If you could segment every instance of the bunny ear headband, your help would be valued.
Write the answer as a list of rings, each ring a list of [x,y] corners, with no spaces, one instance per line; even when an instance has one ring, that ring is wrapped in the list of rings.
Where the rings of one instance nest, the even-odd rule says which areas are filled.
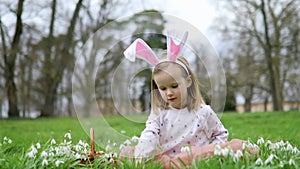
[[[147,44],[146,42],[139,38],[134,41],[124,52],[125,57],[129,60],[133,62],[135,61],[136,57],[144,60],[150,64],[150,65],[155,66],[160,63],[162,62],[171,61],[176,63],[183,67],[187,74],[189,74],[189,72],[187,68],[183,63],[178,60],[177,61],[178,54],[179,54],[187,39],[188,33],[189,32],[185,32],[180,43],[176,44],[174,40],[169,36],[167,36],[167,59],[161,60],[159,60],[153,51]]]

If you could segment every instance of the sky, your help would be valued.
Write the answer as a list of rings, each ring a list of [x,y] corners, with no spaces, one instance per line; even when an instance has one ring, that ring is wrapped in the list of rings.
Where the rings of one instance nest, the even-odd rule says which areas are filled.
[[[165,1],[159,0],[144,1],[140,0],[134,0],[133,4],[130,8],[134,10],[131,10],[132,13],[144,10],[145,9],[154,9],[162,11],[165,14],[180,18],[181,19],[189,23],[194,26],[205,35],[209,40],[211,35],[208,30],[216,16],[216,9],[214,5],[214,3],[209,0],[163,0]],[[213,39],[213,37],[210,38]]]

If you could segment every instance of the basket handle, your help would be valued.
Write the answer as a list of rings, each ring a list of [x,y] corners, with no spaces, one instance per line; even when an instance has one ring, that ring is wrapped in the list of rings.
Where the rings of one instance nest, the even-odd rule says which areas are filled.
[[[94,129],[92,128],[90,128],[90,151],[92,152],[89,152],[93,155],[96,153],[94,145]]]

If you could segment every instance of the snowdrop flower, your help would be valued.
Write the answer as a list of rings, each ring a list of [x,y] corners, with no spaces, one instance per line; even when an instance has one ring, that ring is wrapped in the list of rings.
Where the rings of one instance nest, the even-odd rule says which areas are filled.
[[[258,158],[255,163],[257,165],[263,165],[263,162],[261,158]]]
[[[225,148],[221,150],[221,155],[225,157],[227,157],[229,153],[229,148]]]
[[[216,145],[214,151],[214,155],[216,155],[220,156],[221,154],[221,149],[220,145]]]
[[[276,143],[272,144],[268,147],[272,150],[275,150],[280,148],[280,145]]]
[[[76,146],[75,144],[75,149],[77,152],[81,150],[82,148],[82,146],[77,144]]]
[[[279,143],[278,141],[278,143],[281,147],[285,145],[285,144],[282,139]]]
[[[243,152],[241,150],[237,150],[235,154],[237,157],[242,157],[243,156]]]
[[[273,159],[276,158],[277,158],[277,156],[272,154],[266,159],[265,164],[267,164],[271,163],[272,164],[273,163]]]
[[[187,144],[186,146],[182,146],[181,148],[181,152],[190,152],[191,151],[189,146]]]
[[[49,152],[49,154],[48,155],[52,157],[55,155],[53,152]]]
[[[281,161],[280,160],[279,167],[282,168],[284,167],[284,163]]]
[[[291,144],[287,144],[286,150],[287,148],[288,151],[292,151],[293,150],[293,146]]]
[[[9,138],[7,142],[10,144],[12,143],[12,140],[10,139]]]
[[[293,154],[298,154],[299,152],[298,148],[296,147],[294,147],[292,151]]]
[[[124,144],[128,146],[131,145],[131,141],[127,139],[127,140],[124,141]]]
[[[31,151],[26,155],[30,158],[35,158],[35,153],[32,151]]]
[[[127,132],[124,130],[119,131],[122,133],[120,134],[125,134]]]
[[[55,163],[56,167],[59,167],[59,165],[64,163],[65,162],[61,160],[57,160]]]
[[[5,141],[9,140],[8,139],[6,136],[2,139]]]
[[[42,164],[42,166],[47,166],[48,164],[48,163],[47,159],[43,159]]]
[[[115,143],[114,141],[113,146],[116,147],[117,145],[116,141]]]
[[[119,149],[121,150],[126,147],[124,144],[120,144]]]
[[[64,136],[66,138],[71,139],[71,133],[67,132]]]
[[[82,159],[82,155],[78,153],[75,153],[74,157],[77,159]]]
[[[39,143],[36,144],[37,149],[40,149],[41,148],[41,144]]]
[[[136,142],[138,142],[139,138],[140,137],[134,136],[131,138],[131,141]]]
[[[110,145],[109,145],[107,145],[105,149],[107,151],[113,150],[112,149]]]
[[[50,145],[51,143],[51,145],[56,144],[56,143],[55,139],[51,139]]]
[[[264,144],[264,140],[263,137],[261,137],[257,140],[257,144],[262,145],[260,144]]]
[[[289,163],[288,161],[289,165],[296,165],[294,160],[292,159],[293,158],[289,159]]]
[[[46,151],[42,151],[41,156],[42,157],[47,157],[48,155],[48,153]]]
[[[272,145],[272,143],[269,139],[268,141],[267,139],[266,146],[268,145]]]
[[[31,151],[26,155],[30,158],[35,158],[35,154],[36,155],[38,151],[37,150],[34,146],[33,144],[31,147]]]

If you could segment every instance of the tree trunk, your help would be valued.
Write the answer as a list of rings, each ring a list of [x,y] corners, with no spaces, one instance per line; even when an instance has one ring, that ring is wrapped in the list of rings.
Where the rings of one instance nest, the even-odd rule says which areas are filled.
[[[62,79],[64,71],[67,65],[71,63],[72,61],[71,56],[69,52],[70,46],[71,48],[71,43],[69,43],[73,41],[73,33],[75,28],[76,22],[78,18],[81,6],[82,6],[82,0],[78,0],[73,16],[70,23],[66,37],[66,39],[64,42],[62,52],[56,57],[61,57],[58,59],[53,60],[56,61],[60,61],[59,65],[55,71],[54,76],[51,83],[50,81],[49,84],[49,88],[47,93],[46,91],[45,101],[42,109],[41,116],[49,116],[54,113],[57,93],[57,89]]]
[[[14,80],[15,74],[14,76],[15,66],[15,62],[17,54],[19,50],[19,45],[20,39],[22,32],[22,20],[21,16],[23,11],[23,4],[24,0],[19,0],[18,2],[18,6],[16,14],[16,19],[17,17],[16,23],[16,27],[15,32],[12,43],[10,52],[6,54],[4,54],[5,68],[5,77],[6,81],[5,85],[6,89],[9,108],[8,113],[9,117],[18,117],[19,115],[17,92],[16,86]]]
[[[275,70],[279,70],[277,69],[273,62],[272,51],[272,46],[270,41],[268,24],[267,21],[267,17],[265,9],[265,5],[264,0],[261,0],[261,11],[263,19],[265,40],[266,44],[264,48],[266,60],[267,60],[267,65],[270,76],[270,80],[269,82],[271,87],[271,91],[273,104],[273,110],[278,111],[282,110],[282,95],[280,94],[281,90],[280,83],[279,74],[280,73]]]

